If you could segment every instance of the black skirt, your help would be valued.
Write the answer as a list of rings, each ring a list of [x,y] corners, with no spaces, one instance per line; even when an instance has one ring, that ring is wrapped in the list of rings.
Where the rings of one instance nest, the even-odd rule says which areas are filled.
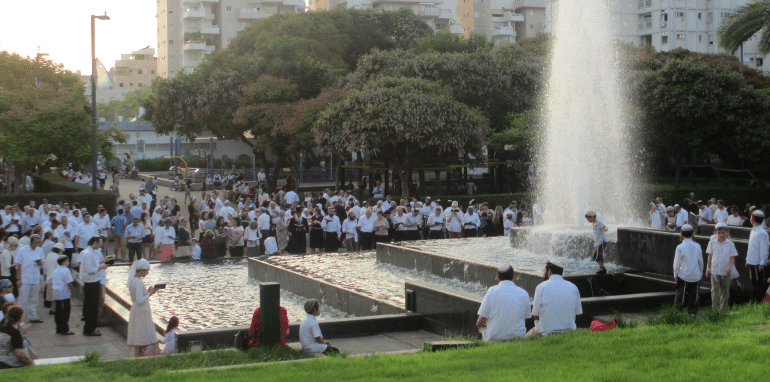
[[[309,247],[313,249],[319,249],[324,247],[324,233],[323,229],[319,228],[310,228],[310,240]]]

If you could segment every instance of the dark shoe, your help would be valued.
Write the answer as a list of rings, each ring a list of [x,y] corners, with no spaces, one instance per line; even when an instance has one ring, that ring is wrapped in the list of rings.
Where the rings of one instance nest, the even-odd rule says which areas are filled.
[[[85,318],[83,317],[80,318],[81,321],[85,321]]]
[[[99,332],[95,331],[96,332],[88,333],[84,333],[84,336],[99,336],[103,335]]]
[[[33,319],[35,320],[30,320],[30,323],[43,323],[44,321],[40,319]]]
[[[55,315],[55,312],[54,311],[50,311],[49,309],[49,315]]]
[[[98,327],[108,327],[111,325],[107,322],[101,321],[98,321],[97,326]]]
[[[596,272],[596,274],[606,274],[607,272],[605,268],[599,268]]]

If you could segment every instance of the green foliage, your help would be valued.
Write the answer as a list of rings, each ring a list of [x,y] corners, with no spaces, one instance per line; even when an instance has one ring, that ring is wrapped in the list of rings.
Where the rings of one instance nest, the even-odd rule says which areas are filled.
[[[530,110],[522,113],[509,113],[510,127],[500,132],[494,132],[490,134],[488,148],[490,157],[497,159],[510,159],[527,161],[531,161],[534,157],[538,140],[537,139],[540,123],[537,119],[538,115],[534,111]],[[509,146],[509,150],[505,150],[506,146]]]
[[[0,91],[7,90],[21,89],[34,86],[39,68],[41,82],[57,91],[66,91],[76,84],[82,86],[80,80],[75,74],[68,70],[64,69],[63,64],[57,64],[50,60],[45,60],[44,56],[39,62],[36,58],[22,57],[17,54],[12,54],[3,50],[0,55]]]
[[[486,52],[493,48],[494,44],[488,40],[485,34],[479,33],[472,33],[466,37],[444,31],[439,31],[431,35],[424,37],[419,41],[418,46],[411,51],[416,54],[420,54],[432,52],[439,53],[463,53]]]
[[[652,326],[661,325],[667,325],[671,326],[676,325],[687,325],[696,323],[696,318],[672,305],[665,305],[660,311],[657,316],[653,316],[648,319],[647,324]]]
[[[725,310],[721,311],[709,308],[703,313],[703,322],[711,324],[717,324],[722,322],[728,319],[729,315],[729,311]]]
[[[148,159],[135,159],[135,166],[142,172],[148,172],[167,171],[170,166],[170,160],[167,158],[150,158]],[[192,166],[188,160],[188,165]]]
[[[79,184],[66,180],[55,174],[50,173],[33,177],[35,192],[23,194],[4,194],[0,195],[0,205],[10,205],[14,204],[25,205],[31,200],[35,200],[37,204],[41,204],[43,198],[48,199],[50,203],[66,202],[71,204],[78,202],[90,211],[96,211],[96,207],[101,204],[109,211],[114,211],[117,204],[117,194],[111,191],[107,191],[99,190],[95,193],[91,192],[91,187],[83,184]]]
[[[759,0],[750,2],[735,9],[728,19],[723,21],[717,32],[719,39],[719,43],[721,47],[733,53],[740,48],[743,43],[756,34],[760,33],[758,45],[758,49],[760,53],[765,54],[770,53],[770,1],[766,0]]]
[[[637,328],[640,324],[636,321],[629,321],[623,318],[623,313],[616,309],[610,309],[610,313],[616,320],[616,327],[619,329],[630,329]]]
[[[111,100],[105,103],[101,103],[97,104],[98,113],[99,117],[103,117],[107,120],[112,120],[117,121],[117,117],[121,116],[125,119],[131,119],[139,116],[139,108],[152,97],[152,90],[149,86],[137,91],[125,93],[122,100]]]

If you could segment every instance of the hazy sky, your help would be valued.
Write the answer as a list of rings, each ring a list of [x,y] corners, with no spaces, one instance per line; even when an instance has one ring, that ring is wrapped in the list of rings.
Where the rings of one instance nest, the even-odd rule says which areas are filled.
[[[91,73],[90,62],[91,51],[90,36],[90,14],[102,15],[106,11],[111,20],[106,21],[96,20],[96,55],[109,70],[121,55],[150,45],[153,49],[157,46],[156,0],[85,0],[63,1],[41,0],[0,0],[0,50],[32,57],[36,55],[38,45],[41,52],[50,54],[47,58],[59,63],[64,64],[65,68],[73,71],[80,70],[87,75]]]

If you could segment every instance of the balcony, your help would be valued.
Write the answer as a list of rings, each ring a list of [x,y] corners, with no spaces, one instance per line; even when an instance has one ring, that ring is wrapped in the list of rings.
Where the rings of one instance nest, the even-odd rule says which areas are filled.
[[[493,15],[492,20],[493,23],[516,22],[524,22],[524,15],[510,12],[504,12],[501,17],[500,15],[496,16]]]
[[[652,21],[649,19],[645,20],[647,21],[639,21],[638,24],[638,28],[640,31],[643,30],[648,30],[652,28]]]
[[[265,9],[254,9],[240,8],[237,17],[242,20],[254,20],[266,18],[271,16],[277,11],[274,9],[269,10]]]
[[[203,3],[207,3],[210,4],[219,3],[219,0],[199,0]]]
[[[455,34],[464,34],[464,28],[461,26],[450,26],[450,33]]]
[[[203,25],[200,31],[204,34],[212,34],[216,35],[220,34],[220,29],[218,26],[214,25]]]
[[[305,7],[305,0],[285,0],[281,2],[279,0],[279,3],[281,3],[285,6],[296,6],[294,7],[301,6]]]
[[[206,43],[201,41],[186,41],[184,45],[184,50],[187,51],[204,51],[206,48]]]
[[[514,37],[516,36],[516,32],[515,32],[513,27],[494,27],[492,31],[492,36],[510,36]]]
[[[422,9],[420,9],[419,15],[422,17],[439,17],[441,13],[441,9],[440,8],[430,7],[426,7]]]
[[[450,9],[441,9],[441,11],[439,17],[441,19],[453,19],[454,17],[454,12]]]
[[[183,18],[186,19],[201,19],[205,17],[205,10],[199,10],[187,9],[183,14]]]

